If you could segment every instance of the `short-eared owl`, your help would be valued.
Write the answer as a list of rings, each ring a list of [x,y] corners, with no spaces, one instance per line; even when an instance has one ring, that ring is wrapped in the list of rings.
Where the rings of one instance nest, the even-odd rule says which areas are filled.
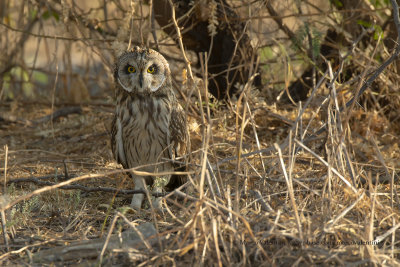
[[[171,82],[171,75],[168,63],[161,54],[151,49],[135,47],[133,49],[125,52],[116,61],[114,76],[116,87],[116,106],[114,118],[112,124],[112,136],[111,145],[115,159],[126,169],[142,166],[137,170],[153,173],[164,173],[174,171],[174,164],[164,159],[172,159],[177,156],[185,155],[188,142],[188,136],[185,113],[175,97]],[[131,173],[134,180],[135,189],[144,189],[145,183],[152,184],[155,192],[161,192],[162,188],[167,183],[175,183],[169,174],[149,176],[141,176]],[[131,206],[136,209],[141,209],[144,194],[135,194],[132,199]],[[153,206],[160,209],[160,199],[157,199]]]

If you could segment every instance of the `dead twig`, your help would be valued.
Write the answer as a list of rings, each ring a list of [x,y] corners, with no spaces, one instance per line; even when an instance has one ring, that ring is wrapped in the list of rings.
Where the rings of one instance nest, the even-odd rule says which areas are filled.
[[[106,176],[124,172],[131,172],[134,174],[144,176],[152,176],[155,174],[143,171],[138,171],[137,169],[143,166],[138,166],[140,167],[135,168],[120,170],[116,170],[105,173],[93,174],[88,174],[76,177],[66,181],[61,182],[57,184],[52,184],[38,189],[34,191],[19,197],[11,202],[5,204],[4,206],[0,207],[0,212],[8,209],[20,202],[42,193],[66,186],[68,186],[73,183],[82,180],[97,178],[105,177]],[[167,175],[171,174],[184,175],[189,174],[186,172],[161,172],[156,175]],[[145,193],[144,191],[139,193]]]
[[[8,147],[6,144],[4,148],[5,150],[5,161],[4,174],[4,178],[3,195],[0,196],[0,207],[6,204],[7,202],[6,188],[7,180],[7,173],[8,153]],[[5,247],[6,245],[7,252],[11,251],[10,250],[7,233],[7,229],[5,212],[4,210],[0,212],[1,218],[0,216],[3,236]]]
[[[8,253],[10,250],[10,246],[9,246],[7,230],[6,221],[5,211],[3,209],[0,213],[1,217],[0,216],[1,222],[2,231],[4,243],[7,251]],[[6,199],[4,198],[7,196],[3,195],[1,196],[0,197],[0,208],[7,203]]]
[[[28,120],[23,118],[19,118],[13,115],[8,115],[6,114],[0,115],[0,121],[2,121],[10,123],[17,123],[32,127],[36,125],[45,123],[50,121],[54,121],[61,117],[65,117],[71,114],[81,114],[82,112],[82,108],[78,106],[74,106],[70,107],[64,107],[59,109],[48,115],[32,120]]]
[[[266,212],[275,212],[273,208],[271,207],[269,203],[265,201],[259,190],[249,190],[249,194],[250,192],[256,199],[256,200],[260,205],[262,210]]]
[[[294,139],[295,143],[296,143],[301,147],[310,153],[322,163],[327,167],[329,167],[329,163],[327,162],[319,156],[313,151],[309,148],[307,147],[301,142],[296,139]],[[331,167],[332,172],[336,174],[347,186],[351,188],[354,193],[357,193],[357,189],[352,186],[350,182],[346,180],[346,178],[338,172],[335,168]]]
[[[147,193],[143,190],[137,190],[121,189],[109,187],[88,187],[78,184],[73,184],[69,185],[65,185],[57,188],[65,190],[79,190],[85,192],[103,192],[117,194],[122,195],[145,194]],[[59,184],[57,183],[48,181],[44,181],[41,179],[46,179],[53,178],[57,177],[59,179],[64,180],[65,176],[61,175],[56,176],[54,175],[47,175],[49,176],[35,177],[21,178],[10,180],[6,184],[19,183],[33,183],[37,185],[44,186],[55,186]],[[151,195],[157,197],[163,197],[169,195],[173,195],[182,196],[181,192],[177,192],[174,191],[170,192],[152,192]],[[69,177],[72,179],[80,176],[72,175]],[[106,176],[99,176],[95,178],[102,178]]]
[[[297,227],[300,240],[303,240],[303,232],[299,214],[298,211],[296,200],[294,195],[293,188],[292,177],[287,173],[285,165],[283,159],[282,152],[278,144],[274,143],[274,147],[277,151],[279,156],[279,160],[281,167],[287,186],[291,203],[294,213],[296,220]]]
[[[118,251],[127,253],[135,249],[140,249],[149,244],[152,246],[157,246],[156,232],[152,223],[147,222],[135,227],[134,230],[130,229],[119,234],[115,234],[107,236],[108,240],[108,246],[104,246],[107,238],[100,238],[76,242],[70,245],[43,250],[38,252],[33,255],[33,260],[36,262],[50,262],[74,260],[75,259],[92,258],[98,256],[100,251],[104,248],[105,251],[110,252]]]
[[[32,121],[33,124],[40,124],[45,123],[49,121],[54,121],[61,117],[66,117],[67,115],[74,114],[81,114],[82,112],[82,108],[78,106],[73,106],[71,107],[64,107],[57,110],[52,113],[52,114],[44,116],[38,119]]]

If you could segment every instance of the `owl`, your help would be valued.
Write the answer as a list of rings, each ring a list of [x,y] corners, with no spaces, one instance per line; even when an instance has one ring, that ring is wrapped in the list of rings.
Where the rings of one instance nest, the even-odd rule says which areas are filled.
[[[156,174],[152,176],[143,176],[133,173],[129,173],[134,180],[135,189],[144,189],[147,184],[153,186],[153,192],[161,192],[165,186],[177,183],[176,179],[181,179],[166,172],[174,172],[175,166],[171,161],[166,160],[185,155],[189,138],[186,123],[186,116],[175,95],[172,87],[171,74],[167,60],[159,53],[151,49],[136,47],[123,53],[116,61],[114,76],[116,88],[116,106],[112,126],[111,146],[115,159],[126,169],[137,167],[139,171],[143,171]],[[144,194],[134,194],[131,204],[132,208],[139,210],[142,205]],[[152,205],[160,210],[161,204],[161,198],[156,198]],[[156,173],[164,173],[159,175]]]

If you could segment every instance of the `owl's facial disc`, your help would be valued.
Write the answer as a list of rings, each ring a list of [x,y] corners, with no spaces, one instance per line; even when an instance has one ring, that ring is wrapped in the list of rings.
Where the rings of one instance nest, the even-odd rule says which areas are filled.
[[[158,53],[152,50],[150,52],[145,50],[140,52],[140,48],[125,54],[119,58],[118,67],[116,74],[117,82],[123,90],[137,94],[152,94],[163,88],[169,75],[169,67],[164,57]]]
[[[122,88],[128,92],[132,92],[135,88],[137,83],[138,70],[138,66],[133,62],[130,60],[126,58],[122,58],[119,63],[120,67],[119,66],[117,77],[117,81]]]
[[[159,90],[162,85],[164,84],[165,80],[164,67],[158,63],[155,63],[153,59],[149,59],[147,63],[144,67],[141,72],[143,81],[142,82],[142,86],[141,86],[144,91],[149,93],[153,93]],[[139,84],[141,85],[140,79],[141,79],[139,75]]]
[[[132,92],[132,88],[130,88],[124,85],[124,83],[122,83],[119,77],[117,79],[119,84],[121,85],[123,89],[129,92]]]
[[[161,86],[164,82],[165,80],[165,76],[163,75],[161,79],[161,82],[158,84],[154,86],[150,86],[150,90],[153,92],[157,91]]]

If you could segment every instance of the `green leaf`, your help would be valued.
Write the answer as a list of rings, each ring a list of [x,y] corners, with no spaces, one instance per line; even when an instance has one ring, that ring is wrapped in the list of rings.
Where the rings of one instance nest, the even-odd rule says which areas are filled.
[[[49,80],[48,75],[46,73],[38,71],[33,71],[32,76],[33,80],[37,81],[38,82],[43,84],[47,84]]]
[[[50,13],[47,9],[44,13],[43,11],[42,17],[45,21],[46,20],[50,18]]]
[[[332,1],[334,5],[338,8],[343,7],[343,5],[341,1],[337,0],[334,0]]]
[[[357,24],[358,24],[367,28],[369,28],[373,25],[371,24],[373,23],[362,20],[357,20]]]
[[[22,68],[18,66],[13,68],[12,68],[9,73],[9,77],[6,76],[6,75],[2,78],[4,79],[3,86],[5,86],[7,92],[6,96],[12,99],[14,95],[11,89],[10,91],[10,86],[11,76],[15,78],[13,79],[22,82],[22,90],[25,96],[30,97],[34,95],[34,89],[33,85],[30,81],[29,77],[29,73]]]
[[[53,18],[54,17],[57,22],[60,20],[60,17],[58,13],[54,11],[52,13]]]
[[[263,60],[273,59],[274,57],[274,53],[271,47],[265,47],[261,49],[260,54],[260,60],[265,61]]]
[[[11,76],[10,72],[8,72],[3,75],[3,93],[6,99],[14,99],[14,95],[12,91],[11,89],[10,91],[10,86]]]
[[[36,18],[38,13],[37,9],[34,9],[30,11],[30,15],[31,19],[32,19]]]
[[[45,10],[47,11],[43,12],[42,17],[45,21],[46,20],[52,17],[57,21],[59,21],[59,14],[57,12],[53,11]]]
[[[293,46],[292,46],[294,50],[299,50],[299,48],[304,47],[309,47],[308,32],[310,32],[311,38],[311,46],[313,46],[307,49],[311,49],[315,58],[319,57],[322,37],[322,35],[317,29],[313,27],[309,27],[309,26],[310,25],[306,24],[301,27],[297,30],[295,38],[291,41],[293,42]]]
[[[374,30],[375,28],[374,35],[374,40],[383,39],[384,36],[382,28],[378,25],[374,25]]]

